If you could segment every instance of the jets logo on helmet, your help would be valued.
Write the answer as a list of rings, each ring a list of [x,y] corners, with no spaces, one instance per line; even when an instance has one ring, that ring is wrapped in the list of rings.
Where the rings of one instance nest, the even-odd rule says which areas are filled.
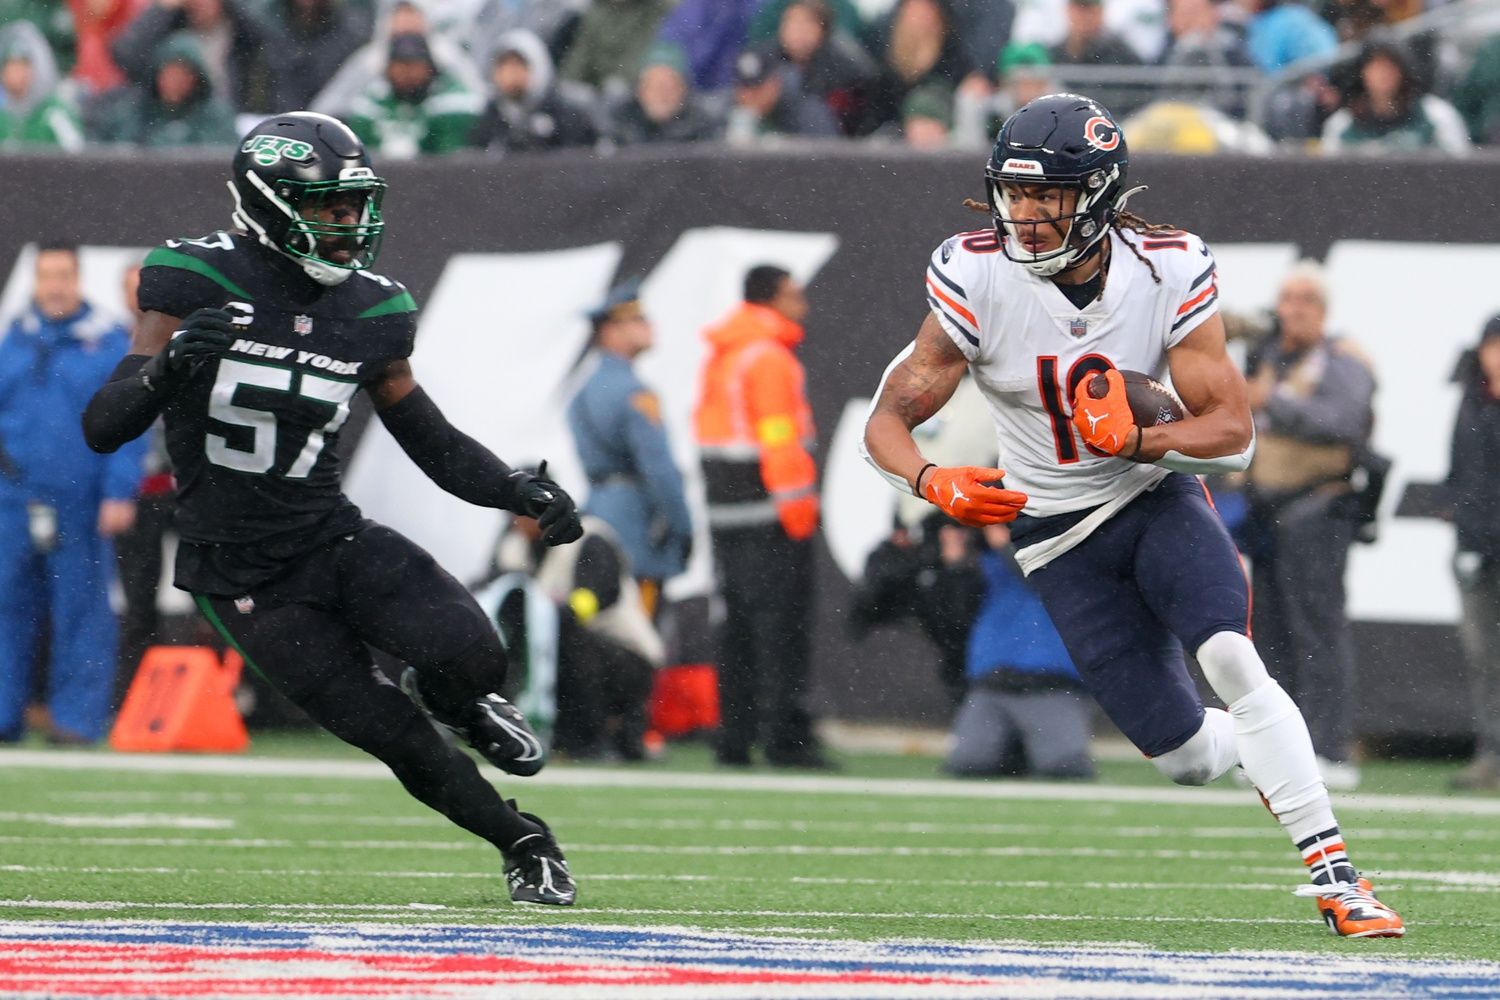
[[[272,166],[283,158],[304,163],[313,157],[313,147],[308,143],[271,135],[256,135],[246,140],[241,147],[241,152],[251,154],[257,163],[263,166]]]
[[[338,285],[354,272],[372,267],[378,254],[384,226],[380,209],[386,184],[373,170],[362,141],[342,122],[330,116],[308,112],[296,112],[267,118],[244,137],[234,158],[229,187],[234,198],[233,221],[263,245],[296,261],[311,278],[324,285]]]
[[[1123,133],[1109,112],[1089,97],[1064,93],[1039,97],[1019,109],[1002,125],[986,169],[987,195],[997,237],[1006,257],[1044,278],[1082,263],[1095,253],[1129,194],[1124,188],[1129,155]],[[1058,189],[1059,214],[1023,219],[1010,217],[1005,187],[1013,189]],[[1022,229],[1034,234],[1042,225],[1063,235],[1057,249],[1039,250],[1035,239],[1023,240]]]
[[[1121,141],[1119,127],[1103,116],[1094,116],[1087,121],[1084,126],[1084,136],[1086,141],[1096,149],[1103,151],[1109,151],[1118,147]]]

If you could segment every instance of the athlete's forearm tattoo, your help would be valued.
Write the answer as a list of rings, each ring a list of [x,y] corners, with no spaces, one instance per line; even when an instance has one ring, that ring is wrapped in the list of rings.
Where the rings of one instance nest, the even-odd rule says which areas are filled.
[[[883,389],[875,411],[893,413],[910,429],[920,425],[940,410],[951,397],[964,370],[965,358],[940,330],[933,335],[925,328],[917,338],[911,355],[892,370]]]

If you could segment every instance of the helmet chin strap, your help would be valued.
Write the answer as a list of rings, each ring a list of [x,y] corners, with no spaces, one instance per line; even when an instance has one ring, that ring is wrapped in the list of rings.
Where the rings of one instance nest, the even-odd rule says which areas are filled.
[[[333,267],[308,258],[293,257],[283,251],[284,255],[298,263],[306,274],[313,280],[322,285],[330,287],[340,285],[350,277],[354,272],[348,269]]]

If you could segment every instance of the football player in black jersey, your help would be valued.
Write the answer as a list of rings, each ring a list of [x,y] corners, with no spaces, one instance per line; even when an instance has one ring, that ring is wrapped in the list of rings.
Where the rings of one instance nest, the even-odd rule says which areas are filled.
[[[413,796],[500,848],[514,901],[570,905],[577,889],[547,824],[502,799],[467,755],[449,745],[428,722],[428,716],[465,740],[490,762],[511,774],[532,775],[543,765],[543,749],[522,714],[499,695],[507,660],[493,625],[465,589],[421,548],[389,528],[367,521],[341,491],[337,440],[355,392],[364,388],[384,425],[417,465],[441,488],[471,503],[539,517],[549,544],[572,542],[582,534],[574,502],[555,483],[513,469],[450,424],[415,380],[408,359],[414,342],[416,305],[403,285],[372,272],[383,230],[380,209],[385,188],[355,133],[333,117],[303,112],[272,117],[246,135],[233,162],[234,228],[199,239],[169,241],[146,257],[138,297],[145,314],[128,354],[83,414],[85,438],[96,451],[112,451],[141,434],[162,414],[178,489],[180,543],[174,580],[245,659],[326,729],[384,761]],[[383,649],[411,666],[400,690],[375,669],[367,647]]]

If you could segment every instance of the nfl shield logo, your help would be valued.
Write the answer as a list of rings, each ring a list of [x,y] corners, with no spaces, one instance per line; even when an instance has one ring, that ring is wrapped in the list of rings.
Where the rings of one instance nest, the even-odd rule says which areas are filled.
[[[255,603],[252,597],[246,595],[236,598],[234,602],[236,609],[241,615],[247,615],[252,613],[255,607]]]
[[[313,326],[313,322],[312,317],[305,315],[298,315],[294,317],[293,328],[296,334],[305,336],[311,333]]]
[[[1076,318],[1070,322],[1069,332],[1072,337],[1076,339],[1081,338],[1087,334],[1088,326],[1088,321],[1083,318]]]

